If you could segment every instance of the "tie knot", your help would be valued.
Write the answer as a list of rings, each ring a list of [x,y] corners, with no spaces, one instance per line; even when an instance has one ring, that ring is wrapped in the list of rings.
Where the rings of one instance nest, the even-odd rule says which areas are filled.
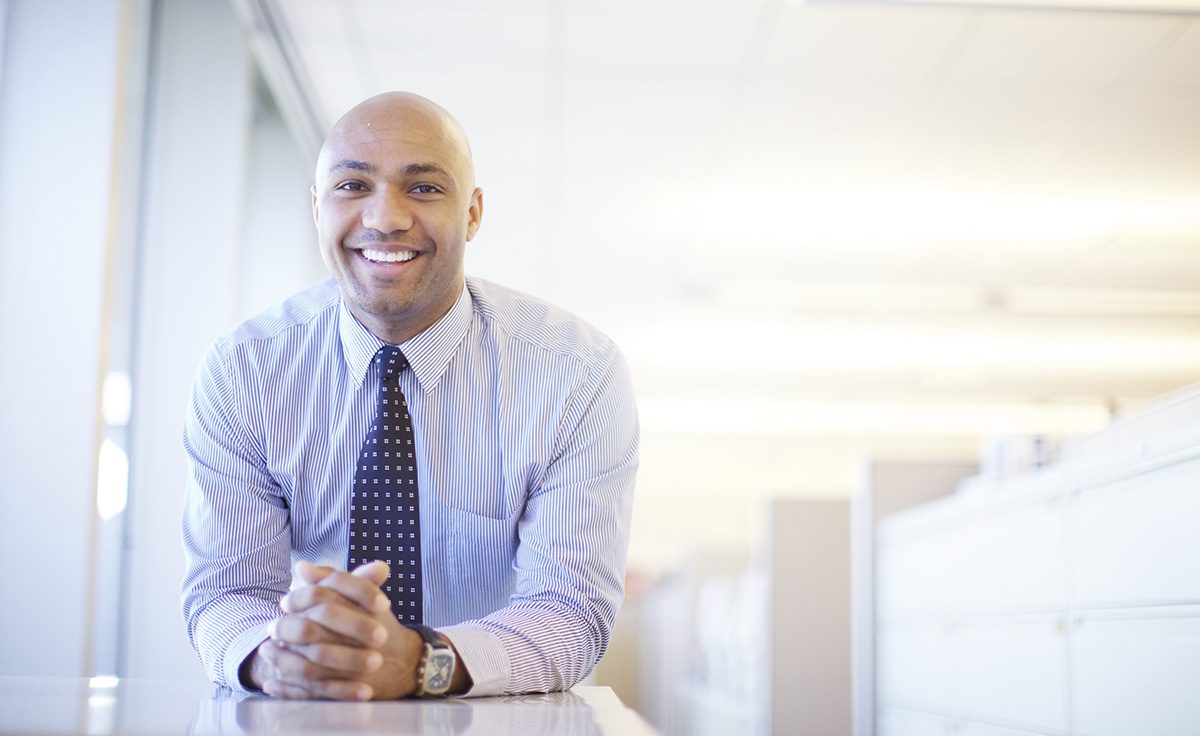
[[[390,345],[383,345],[376,354],[375,361],[379,367],[381,376],[384,380],[395,381],[402,370],[409,364],[398,347]]]

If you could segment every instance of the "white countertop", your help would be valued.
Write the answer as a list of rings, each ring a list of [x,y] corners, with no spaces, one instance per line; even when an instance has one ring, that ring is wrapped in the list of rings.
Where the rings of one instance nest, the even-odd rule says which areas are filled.
[[[0,734],[42,734],[104,736],[170,736],[174,734],[319,734],[336,733],[405,735],[410,734],[486,734],[490,736],[557,734],[585,736],[653,736],[654,730],[607,687],[577,687],[567,692],[506,697],[359,703],[315,701],[284,701],[255,695],[245,696],[201,682],[139,679],[0,677]]]

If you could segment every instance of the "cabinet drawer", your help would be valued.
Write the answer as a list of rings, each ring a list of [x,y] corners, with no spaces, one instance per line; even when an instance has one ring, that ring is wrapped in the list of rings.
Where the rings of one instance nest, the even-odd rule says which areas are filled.
[[[1199,612],[1196,616],[1176,618],[1084,618],[1077,623],[1075,633],[1076,724],[1078,733],[1089,736],[1194,736],[1200,729],[1200,617]]]
[[[962,544],[957,534],[944,530],[919,538],[901,538],[881,542],[877,559],[877,611],[882,620],[918,615],[942,615],[956,608],[955,595],[960,586],[959,568],[955,563],[955,557],[960,551]]]
[[[1200,601],[1200,459],[1156,470],[1139,476],[1080,492],[1074,500],[1073,517],[1075,592],[1077,602],[1081,607],[1132,604],[1170,604]]]
[[[955,634],[959,674],[957,686],[961,711],[968,717],[972,714],[1054,731],[1065,731],[1067,726],[1066,646],[1061,620],[1041,620],[1017,623],[974,623],[960,626]]]
[[[959,586],[956,603],[959,610],[965,614],[988,613],[1062,612],[1066,604],[1065,504],[1056,498],[1033,505],[983,517],[963,525],[959,533],[965,543],[956,554]]]
[[[876,645],[877,667],[877,699],[881,704],[931,706],[950,710],[955,703],[951,632],[949,628],[940,624],[923,622],[890,625],[879,628]]]

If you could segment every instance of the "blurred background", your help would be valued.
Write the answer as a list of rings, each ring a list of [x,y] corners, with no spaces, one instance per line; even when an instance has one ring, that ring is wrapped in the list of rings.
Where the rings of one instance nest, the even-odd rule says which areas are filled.
[[[309,188],[316,151],[330,123],[363,98],[391,88],[415,91],[443,104],[469,131],[486,206],[483,228],[468,250],[466,271],[555,301],[609,332],[626,351],[638,392],[643,439],[625,605],[611,651],[594,675],[666,733],[871,732],[875,721],[873,535],[878,516],[969,485],[1054,466],[1063,448],[1200,378],[1200,5],[1194,0],[999,0],[984,3],[823,0],[446,0],[0,0],[0,542],[8,587],[0,613],[0,674],[203,678],[178,611],[182,556],[178,525],[186,469],[179,436],[191,379],[203,351],[219,333],[325,275],[311,223]],[[924,732],[975,722],[1047,733],[1076,732],[1080,717],[1069,695],[1061,723],[918,698],[896,703],[934,719]]]

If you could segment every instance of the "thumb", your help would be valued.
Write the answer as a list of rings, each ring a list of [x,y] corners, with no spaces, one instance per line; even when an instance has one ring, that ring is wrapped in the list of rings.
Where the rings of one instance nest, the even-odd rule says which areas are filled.
[[[334,567],[318,566],[303,560],[296,563],[294,567],[294,576],[306,585],[314,585],[327,577],[337,570]]]
[[[353,575],[365,578],[377,586],[381,586],[386,581],[390,574],[390,568],[386,563],[377,560],[360,566],[351,571]]]

